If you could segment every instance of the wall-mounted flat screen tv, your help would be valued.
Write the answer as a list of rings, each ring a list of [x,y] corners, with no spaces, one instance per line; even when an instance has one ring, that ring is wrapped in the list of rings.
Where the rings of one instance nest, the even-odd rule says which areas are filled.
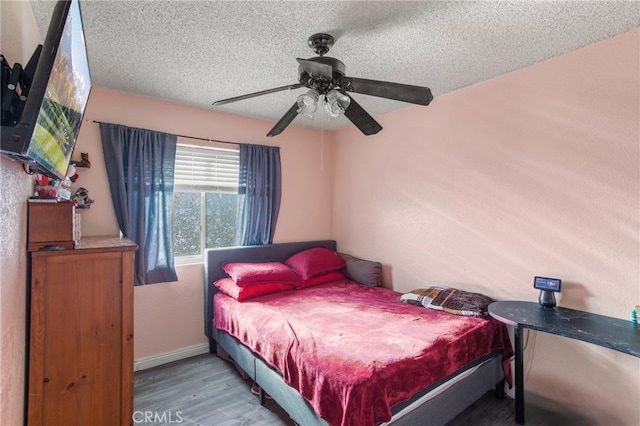
[[[65,177],[73,150],[75,146],[91,89],[91,80],[80,7],[78,0],[57,2],[52,15],[47,34],[40,52],[32,79],[23,78],[23,94],[12,94],[12,98],[19,107],[13,106],[10,111],[20,111],[19,116],[3,113],[2,136],[0,152],[11,159],[25,163],[32,171],[58,179]],[[20,71],[21,66],[17,63],[13,71]],[[5,72],[3,68],[3,80],[5,80]],[[7,71],[7,79],[11,77]]]

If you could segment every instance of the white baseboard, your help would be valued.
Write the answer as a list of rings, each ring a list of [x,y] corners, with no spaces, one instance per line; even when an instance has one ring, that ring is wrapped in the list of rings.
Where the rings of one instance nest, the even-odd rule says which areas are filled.
[[[164,353],[141,358],[134,360],[134,371],[138,371],[147,369],[168,363],[188,358],[209,352],[209,343],[204,343],[187,347]]]

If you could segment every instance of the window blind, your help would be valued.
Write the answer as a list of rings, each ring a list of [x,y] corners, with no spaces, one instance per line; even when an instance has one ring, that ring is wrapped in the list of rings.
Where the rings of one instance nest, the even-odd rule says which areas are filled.
[[[190,191],[223,192],[230,193],[237,192],[239,172],[239,149],[209,148],[197,146],[178,144],[176,151],[174,181],[175,191]]]

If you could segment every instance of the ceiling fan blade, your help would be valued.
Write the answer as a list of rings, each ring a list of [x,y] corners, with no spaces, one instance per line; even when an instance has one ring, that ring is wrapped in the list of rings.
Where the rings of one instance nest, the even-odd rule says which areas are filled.
[[[216,106],[222,105],[233,102],[247,99],[259,96],[273,93],[285,90],[289,90],[296,89],[302,87],[302,84],[296,83],[297,84],[292,84],[285,86],[270,89],[253,93],[216,101],[211,105]]]
[[[340,82],[340,87],[345,90],[363,94],[416,104],[427,105],[432,101],[433,97],[430,89],[425,87],[396,83],[349,77],[343,77]]]
[[[364,134],[369,135],[375,134],[382,130],[382,126],[369,114],[351,97],[343,91],[340,91],[350,98],[350,103],[343,114]]]
[[[269,132],[267,135],[269,137],[277,136],[295,119],[298,114],[298,110],[299,108],[296,102],[275,125]]]
[[[296,58],[301,67],[306,71],[309,75],[317,77],[323,77],[324,79],[331,80],[332,78],[332,69],[331,65],[321,63],[311,60]]]

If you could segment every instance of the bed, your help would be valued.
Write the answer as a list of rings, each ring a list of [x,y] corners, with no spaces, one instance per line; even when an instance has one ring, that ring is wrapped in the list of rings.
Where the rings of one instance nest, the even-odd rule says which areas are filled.
[[[399,294],[383,288],[373,288],[345,279],[338,279],[305,288],[283,291],[238,302],[213,284],[230,279],[223,265],[239,263],[284,262],[295,254],[320,247],[336,252],[336,241],[322,240],[207,250],[205,268],[204,328],[214,355],[220,347],[253,380],[281,406],[297,424],[306,426],[390,424],[396,426],[422,424],[437,425],[446,423],[492,388],[498,397],[503,397],[505,379],[510,379],[509,361],[512,351],[505,326],[490,318],[467,318],[408,305],[397,301]],[[437,336],[425,338],[435,348],[428,353],[414,347],[415,342],[403,336],[398,347],[398,336],[390,336],[392,328],[409,330],[427,317],[431,321],[440,318],[461,330],[462,337],[457,337],[449,343]],[[415,316],[403,325],[385,326],[382,333],[369,331],[361,324],[404,315],[404,310]],[[294,351],[311,341],[312,349],[300,354]],[[355,348],[345,343],[366,335]],[[350,304],[357,306],[356,312],[345,311]],[[360,323],[360,328],[349,330],[350,323]],[[435,329],[442,326],[433,322],[428,328]],[[406,353],[401,360],[395,353]],[[271,321],[278,318],[282,325]],[[386,344],[387,337],[395,342]],[[323,311],[329,316],[322,320]],[[323,307],[324,299],[330,303]]]

